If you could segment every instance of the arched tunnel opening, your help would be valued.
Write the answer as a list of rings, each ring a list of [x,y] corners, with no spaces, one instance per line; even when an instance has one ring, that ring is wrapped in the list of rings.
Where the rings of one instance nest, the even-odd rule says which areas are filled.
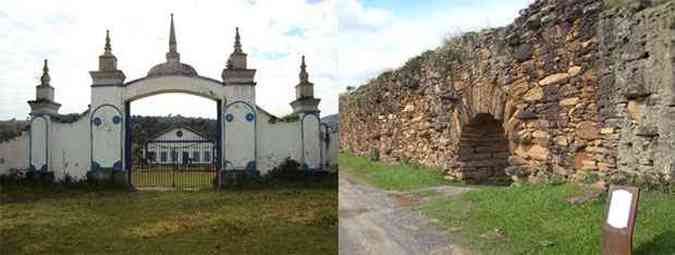
[[[479,114],[463,127],[462,134],[459,141],[458,160],[459,170],[464,180],[479,183],[494,182],[498,183],[503,182],[505,175],[504,169],[508,166],[508,158],[510,155],[509,144],[500,121],[496,120],[491,114]]]

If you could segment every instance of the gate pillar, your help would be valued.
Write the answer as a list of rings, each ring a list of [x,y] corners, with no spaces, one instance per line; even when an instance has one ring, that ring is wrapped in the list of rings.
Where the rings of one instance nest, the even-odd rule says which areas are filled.
[[[110,36],[106,31],[106,42],[104,52],[99,58],[99,70],[89,72],[92,78],[90,111],[89,118],[90,123],[91,165],[87,177],[99,180],[115,178],[120,181],[127,181],[124,157],[124,144],[126,117],[126,110],[124,96],[124,81],[126,77],[122,71],[117,69],[117,58],[111,53]]]
[[[256,70],[247,68],[247,54],[243,51],[238,27],[235,32],[235,40],[234,49],[229,58],[225,69],[223,69],[221,76],[223,80],[225,94],[229,96],[224,103],[222,124],[223,130],[223,162],[224,170],[245,170],[250,173],[257,174],[256,155],[256,128],[257,116],[255,88],[256,84],[254,80]]]

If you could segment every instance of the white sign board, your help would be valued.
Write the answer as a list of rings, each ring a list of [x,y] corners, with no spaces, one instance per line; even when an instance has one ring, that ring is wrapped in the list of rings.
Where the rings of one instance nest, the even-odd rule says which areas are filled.
[[[629,223],[629,216],[631,209],[632,198],[632,194],[625,190],[619,189],[612,192],[611,198],[607,220],[607,224],[613,227],[618,229],[622,229],[627,227]]]

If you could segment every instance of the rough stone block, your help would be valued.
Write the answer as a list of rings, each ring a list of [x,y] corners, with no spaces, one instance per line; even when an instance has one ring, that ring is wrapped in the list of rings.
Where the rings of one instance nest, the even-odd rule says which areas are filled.
[[[576,127],[576,133],[577,137],[588,140],[593,140],[599,138],[599,130],[595,122],[588,121],[584,121],[579,123]]]
[[[537,86],[538,87],[534,87],[527,92],[523,97],[524,100],[532,102],[533,101],[538,101],[543,99],[544,97],[544,92],[542,88]]]
[[[559,73],[551,75],[550,75],[539,81],[539,85],[544,86],[555,85],[566,82],[569,78],[571,76],[567,73]]]
[[[567,98],[560,101],[560,106],[567,107],[573,107],[577,105],[579,101],[579,99],[578,97],[575,97],[571,98]]]

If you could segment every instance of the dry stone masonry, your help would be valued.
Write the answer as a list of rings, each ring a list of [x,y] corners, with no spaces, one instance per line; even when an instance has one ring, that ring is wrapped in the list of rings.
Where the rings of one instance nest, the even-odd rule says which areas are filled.
[[[505,27],[469,33],[448,40],[440,47],[411,59],[400,69],[383,73],[363,86],[340,96],[341,148],[363,155],[377,150],[381,159],[389,161],[409,160],[444,169],[448,177],[476,181],[510,176],[514,180],[537,180],[549,176],[560,176],[572,181],[619,181],[636,178],[648,182],[661,182],[675,176],[675,84],[673,64],[675,60],[675,1],[663,1],[539,0],[523,10],[513,23]]]

